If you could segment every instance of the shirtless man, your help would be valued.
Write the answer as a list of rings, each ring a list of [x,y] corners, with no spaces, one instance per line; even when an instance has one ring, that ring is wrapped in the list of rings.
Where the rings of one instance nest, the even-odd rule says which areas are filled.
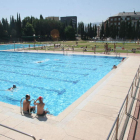
[[[29,113],[29,106],[30,108],[30,112],[34,111],[35,109],[35,107],[31,107],[30,104],[30,100],[29,102],[30,98],[30,95],[28,94],[27,93],[26,98],[23,102],[23,112],[25,113]]]
[[[44,108],[45,104],[43,102],[43,97],[40,96],[34,103],[36,106],[37,104],[37,115],[42,116],[46,115],[45,114],[49,113],[49,111],[45,111]],[[35,102],[39,101],[39,103],[37,103]]]

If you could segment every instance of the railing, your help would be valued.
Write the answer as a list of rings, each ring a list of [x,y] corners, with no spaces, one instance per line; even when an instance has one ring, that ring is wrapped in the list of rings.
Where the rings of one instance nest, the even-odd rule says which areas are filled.
[[[118,54],[119,58],[120,57],[120,53],[119,52],[115,52],[116,54],[116,58]]]
[[[130,116],[134,101],[138,88],[138,87],[140,80],[140,65],[139,67],[134,78],[132,83],[129,89],[128,94],[127,94],[123,103],[118,114],[117,118],[116,118],[114,123],[106,140],[122,140],[124,136],[128,121]]]
[[[0,126],[4,127],[17,132],[27,136],[31,137],[35,140],[37,139],[35,137],[31,135],[20,131],[7,126],[0,124]]]

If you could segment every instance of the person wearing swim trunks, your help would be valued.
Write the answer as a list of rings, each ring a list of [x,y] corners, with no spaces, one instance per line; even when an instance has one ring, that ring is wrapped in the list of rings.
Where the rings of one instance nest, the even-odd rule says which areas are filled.
[[[34,103],[36,106],[37,104],[37,115],[42,116],[43,116],[48,113],[50,112],[45,110],[44,109],[45,104],[43,102],[43,97],[40,96]],[[38,101],[39,101],[39,103],[35,103]]]
[[[25,97],[27,98],[23,101],[23,113],[29,113],[29,109],[30,107],[30,112],[34,112],[35,111],[35,107],[34,106],[30,106],[30,100],[29,102],[30,98],[30,95],[28,93]]]

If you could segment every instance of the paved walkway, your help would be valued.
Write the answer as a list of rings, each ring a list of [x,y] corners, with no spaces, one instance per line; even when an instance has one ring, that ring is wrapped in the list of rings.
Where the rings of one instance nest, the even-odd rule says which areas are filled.
[[[0,102],[0,123],[19,130],[33,135],[37,138],[37,140],[41,139],[50,140],[104,140],[106,139],[115,120],[117,116],[119,110],[122,104],[134,77],[139,65],[140,57],[136,56],[131,56],[119,65],[118,68],[113,70],[102,79],[81,97],[75,102],[71,105],[58,116],[57,117],[49,115],[46,117],[38,117],[33,114],[32,116],[22,116],[19,111],[19,107],[12,105]],[[0,139],[3,140],[15,139],[18,140],[31,140],[31,138],[22,135],[16,132],[7,129],[0,126]]]

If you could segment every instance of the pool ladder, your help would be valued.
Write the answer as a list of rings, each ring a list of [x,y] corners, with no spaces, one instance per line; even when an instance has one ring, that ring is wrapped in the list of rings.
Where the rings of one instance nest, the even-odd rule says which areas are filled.
[[[116,52],[116,58],[118,54],[118,57],[120,57],[120,53],[118,52]]]
[[[22,107],[23,103],[23,99],[27,99],[24,97],[23,97],[20,102],[20,111],[21,115],[23,112],[23,108]],[[36,100],[33,99],[29,102],[31,103],[31,102]],[[29,108],[29,114],[31,114],[30,111],[30,107]],[[30,106],[30,103],[29,105]],[[35,107],[36,109],[36,106]]]

